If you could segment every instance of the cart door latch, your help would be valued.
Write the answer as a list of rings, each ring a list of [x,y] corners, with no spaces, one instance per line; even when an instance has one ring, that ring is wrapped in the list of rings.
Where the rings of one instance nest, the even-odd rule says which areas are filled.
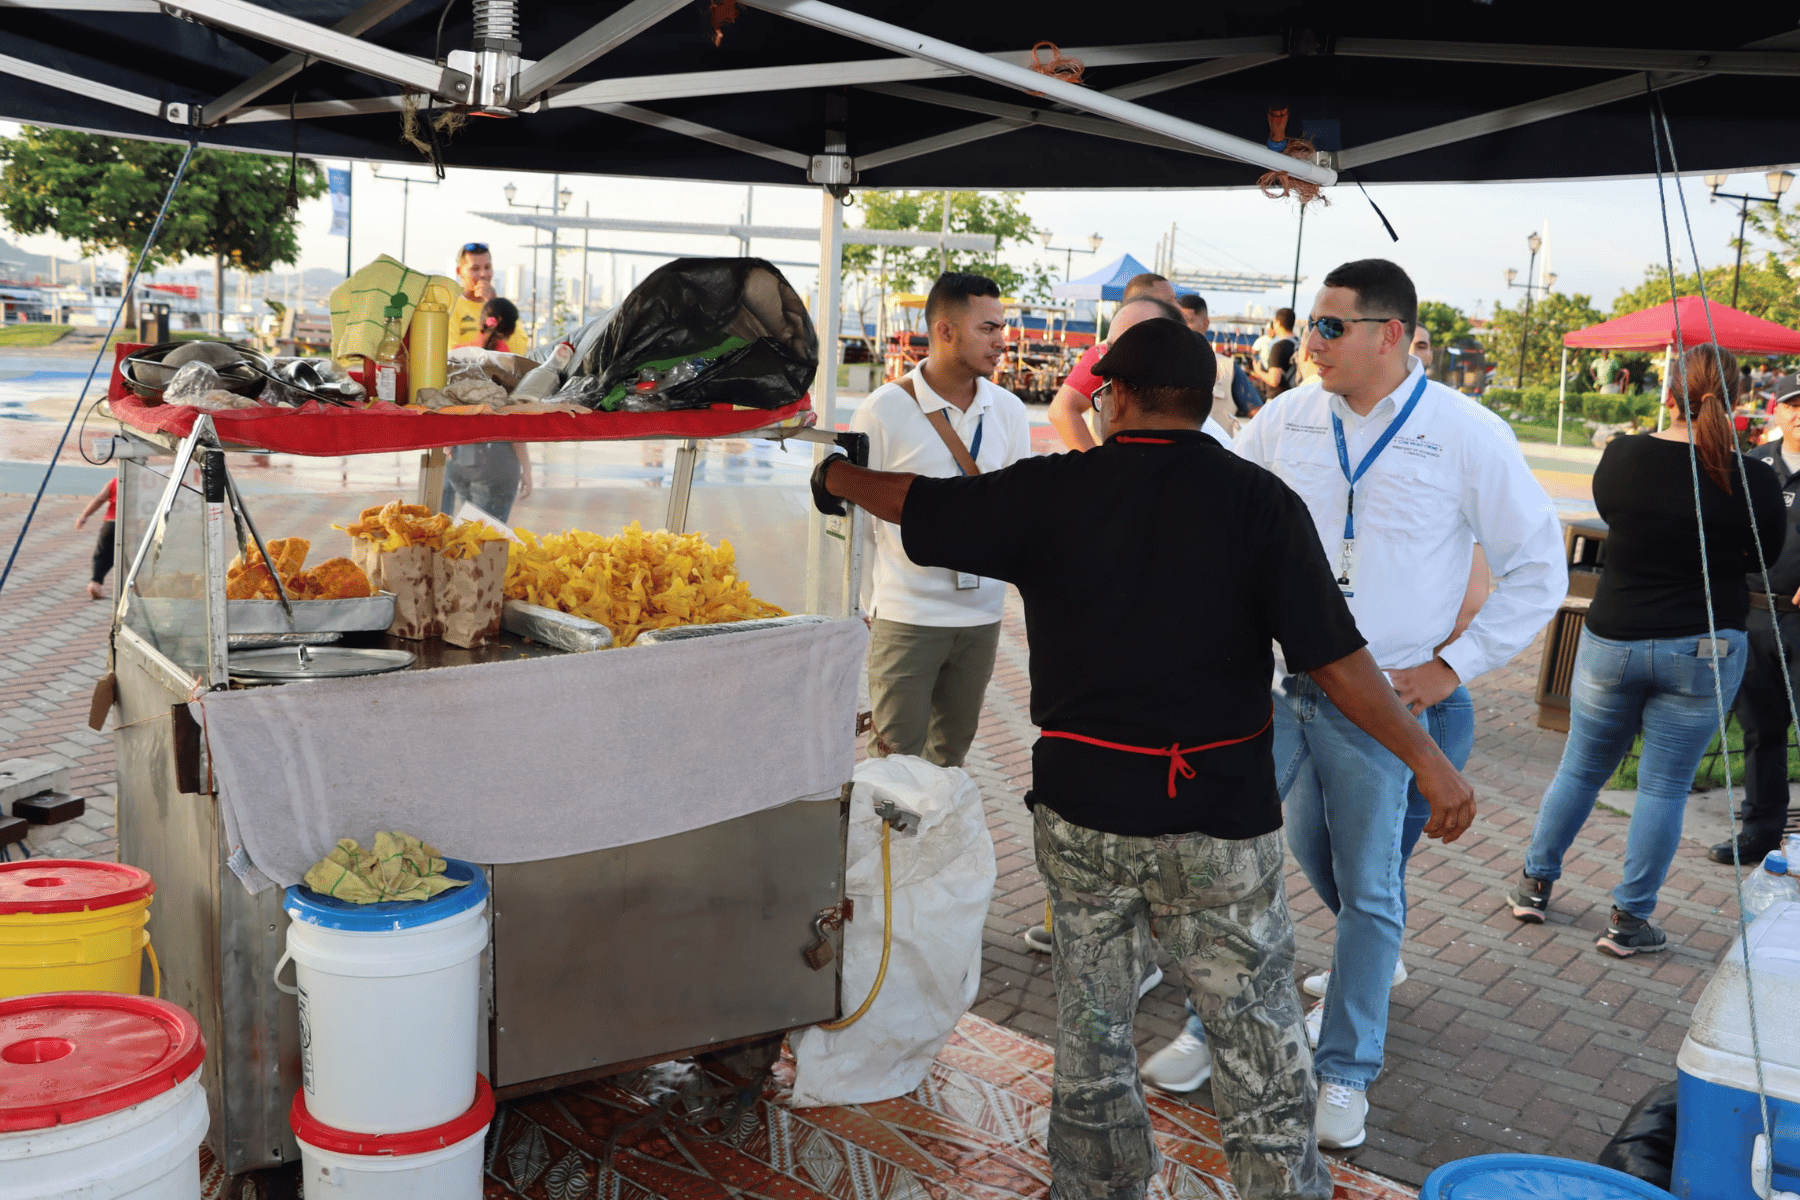
[[[822,969],[834,960],[835,952],[828,936],[830,932],[840,929],[846,921],[853,919],[854,907],[853,900],[847,897],[836,904],[819,911],[812,924],[815,940],[801,952],[809,967],[816,971]]]

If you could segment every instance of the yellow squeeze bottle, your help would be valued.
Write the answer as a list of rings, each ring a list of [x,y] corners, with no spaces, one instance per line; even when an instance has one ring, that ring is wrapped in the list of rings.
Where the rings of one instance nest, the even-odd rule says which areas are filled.
[[[446,382],[448,347],[448,304],[441,287],[429,285],[414,312],[410,332],[409,365],[409,400],[416,405],[419,391],[424,388],[442,388]]]

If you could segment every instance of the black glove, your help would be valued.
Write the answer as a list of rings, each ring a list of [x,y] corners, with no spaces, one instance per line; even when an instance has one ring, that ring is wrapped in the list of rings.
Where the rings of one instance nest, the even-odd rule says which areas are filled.
[[[830,468],[835,462],[850,462],[849,456],[841,452],[834,452],[818,463],[811,477],[811,486],[814,505],[824,515],[845,515],[847,510],[843,502],[827,489],[826,478]]]

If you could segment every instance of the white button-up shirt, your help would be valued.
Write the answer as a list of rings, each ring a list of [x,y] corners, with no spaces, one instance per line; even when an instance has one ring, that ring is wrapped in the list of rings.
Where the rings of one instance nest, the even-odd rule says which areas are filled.
[[[1466,589],[1475,542],[1483,546],[1497,585],[1471,626],[1440,655],[1465,683],[1509,660],[1530,644],[1567,595],[1567,575],[1562,533],[1553,503],[1532,474],[1509,426],[1478,403],[1438,383],[1428,382],[1414,412],[1356,485],[1353,593],[1348,604],[1378,666],[1385,670],[1419,666],[1451,634]],[[1403,384],[1362,418],[1316,380],[1282,394],[1263,408],[1234,441],[1235,452],[1275,473],[1299,494],[1310,510],[1328,560],[1336,569],[1341,563],[1349,486],[1338,460],[1331,415],[1341,418],[1352,473],[1399,412],[1424,373],[1416,359],[1409,359],[1411,370]]]
[[[954,477],[961,474],[954,458],[925,414],[942,408],[966,447],[974,453],[977,427],[981,428],[981,446],[973,457],[983,474],[998,470],[1030,455],[1030,422],[1022,402],[1011,392],[984,378],[977,381],[975,400],[963,411],[931,390],[920,368],[909,374],[917,401],[894,382],[876,389],[852,416],[850,429],[870,435],[870,469],[938,477]],[[866,573],[861,596],[865,610],[881,618],[906,624],[947,627],[988,625],[1002,620],[1006,584],[984,577],[974,589],[957,589],[955,571],[917,565],[905,555],[898,525],[870,519],[874,550],[872,569]]]

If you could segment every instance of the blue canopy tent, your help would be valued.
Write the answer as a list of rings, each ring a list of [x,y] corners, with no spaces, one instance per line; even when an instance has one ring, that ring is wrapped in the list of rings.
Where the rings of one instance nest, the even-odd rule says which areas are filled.
[[[1053,298],[1100,301],[1118,301],[1123,299],[1125,286],[1135,276],[1149,272],[1149,268],[1127,253],[1110,264],[1086,276],[1052,285]],[[1195,289],[1176,284],[1177,294],[1193,293]]]

